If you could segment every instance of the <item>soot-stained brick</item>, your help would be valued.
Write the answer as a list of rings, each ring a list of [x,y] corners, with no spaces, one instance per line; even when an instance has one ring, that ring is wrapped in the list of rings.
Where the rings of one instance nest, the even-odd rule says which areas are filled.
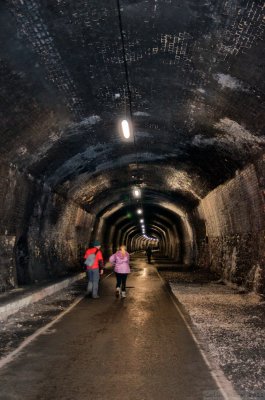
[[[225,278],[258,291],[263,291],[264,248],[262,240],[264,233],[265,188],[262,155],[264,151],[264,45],[265,9],[263,1],[202,1],[193,0],[121,1],[120,11],[115,1],[77,0],[10,0],[0,4],[0,37],[3,44],[0,49],[1,143],[0,198],[4,207],[1,212],[2,274],[2,287],[9,288],[16,285],[16,280],[32,282],[63,274],[77,267],[81,249],[97,235],[107,241],[108,249],[129,237],[130,222],[124,220],[121,225],[122,234],[107,226],[109,215],[119,216],[119,207],[129,214],[141,203],[148,217],[150,234],[155,232],[161,239],[161,248],[168,255],[182,254],[182,259],[197,260],[199,265],[219,271]],[[133,137],[126,143],[119,129],[120,120],[132,114]],[[131,196],[133,185],[142,188],[142,196],[138,203]],[[176,214],[173,226],[168,226],[167,212],[174,209]],[[122,33],[120,29],[119,13],[122,21]],[[201,219],[205,225],[205,231],[201,228]]]

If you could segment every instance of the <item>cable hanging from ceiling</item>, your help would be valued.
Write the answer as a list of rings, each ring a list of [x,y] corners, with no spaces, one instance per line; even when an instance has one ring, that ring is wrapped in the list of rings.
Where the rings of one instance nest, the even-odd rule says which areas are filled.
[[[121,7],[120,0],[116,0],[118,13],[119,25],[120,35],[122,44],[122,48],[123,62],[125,72],[126,86],[128,96],[129,114],[129,122],[127,116],[127,101],[125,95],[125,113],[126,119],[122,119],[121,126],[123,134],[126,139],[129,139],[131,134],[132,135],[134,147],[136,155],[136,187],[133,188],[133,196],[137,199],[137,203],[141,205],[136,211],[137,215],[142,217],[143,211],[142,201],[141,190],[139,186],[140,184],[139,169],[139,156],[136,143],[136,139],[133,127],[132,96],[130,87],[128,65],[126,55],[125,43],[124,32],[121,13]],[[141,222],[142,233],[145,234],[145,227]]]
[[[116,0],[117,4],[118,15],[119,23],[119,28],[122,46],[122,50],[123,62],[125,74],[126,86],[128,98],[129,106],[129,114],[130,120],[128,123],[127,116],[127,106],[126,95],[125,98],[125,113],[126,119],[122,121],[122,127],[125,138],[127,138],[128,130],[131,131],[133,139],[134,145],[136,145],[135,137],[134,132],[132,126],[132,121],[133,117],[132,110],[132,97],[129,80],[128,63],[127,65],[126,54],[125,46],[124,33],[121,12],[120,0]]]

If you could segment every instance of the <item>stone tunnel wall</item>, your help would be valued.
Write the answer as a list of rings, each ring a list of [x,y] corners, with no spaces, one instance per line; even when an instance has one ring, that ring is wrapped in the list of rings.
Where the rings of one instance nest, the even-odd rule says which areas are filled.
[[[0,200],[1,204],[0,215],[1,220],[0,235],[0,292],[19,286],[64,275],[68,272],[80,269],[79,261],[82,256],[85,247],[90,239],[89,235],[94,221],[93,216],[85,212],[75,204],[54,193],[42,183],[36,182],[29,176],[19,172],[14,168],[2,165],[0,171]]]
[[[224,281],[232,283],[260,293],[265,293],[265,226],[264,222],[265,200],[265,159],[263,158],[246,168],[235,176],[235,178],[220,186],[213,191],[202,200],[197,210],[199,218],[205,220],[206,228],[205,234],[198,243],[198,265],[205,268],[209,268],[218,273]]]

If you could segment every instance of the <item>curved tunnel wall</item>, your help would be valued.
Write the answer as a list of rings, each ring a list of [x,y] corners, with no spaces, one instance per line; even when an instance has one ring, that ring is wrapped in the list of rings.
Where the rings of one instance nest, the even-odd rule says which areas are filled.
[[[20,285],[27,284],[60,276],[79,267],[81,255],[89,240],[91,227],[94,223],[94,217],[79,207],[74,203],[51,191],[45,184],[35,181],[30,175],[22,174],[15,167],[2,166],[0,171],[1,177],[0,200],[2,205],[0,213],[1,218],[0,245],[0,292]]]
[[[161,207],[158,200],[158,204],[144,204],[144,208],[153,210],[153,221],[148,227],[151,237],[153,231],[157,230],[163,233],[158,234],[161,238],[160,248],[164,255],[169,257],[181,263],[190,264],[195,257],[194,250],[195,244],[193,234],[193,228],[191,227],[187,217],[182,213],[179,214],[173,202],[170,209],[166,206]],[[130,212],[125,213],[123,216],[120,216],[120,209],[119,207],[115,218],[115,213],[108,210],[106,211],[107,217],[104,212],[100,215],[97,230],[97,235],[105,245],[106,254],[108,254],[118,248],[121,243],[126,243],[129,250],[134,251],[138,250],[133,240],[133,236],[138,233],[139,225],[139,220],[130,220]],[[112,207],[118,207],[114,205]]]
[[[198,264],[202,267],[210,268],[220,274],[224,280],[243,286],[261,293],[265,293],[265,270],[264,266],[265,258],[265,232],[264,228],[265,186],[265,158],[263,157],[253,164],[247,167],[236,175],[235,178],[217,188],[202,200],[198,210],[199,217],[206,221],[206,238],[202,238],[199,244]]]
[[[226,280],[264,293],[264,166],[261,157],[265,149],[264,124],[264,9],[262,1],[216,1],[202,3],[195,0],[161,1],[159,7],[152,7],[151,2],[126,1],[121,14],[109,0],[80,2],[48,1],[6,1],[0,3],[1,34],[0,59],[1,121],[0,218],[0,290],[56,276],[78,267],[82,249],[98,236],[105,244],[106,255],[110,253],[120,240],[128,240],[128,247],[140,246],[146,242],[132,239],[137,232],[128,235],[129,227],[117,222],[120,215],[118,211],[112,217],[103,211],[115,204],[126,209],[131,202],[131,188],[137,184],[144,190],[143,201],[148,207],[165,206],[160,216],[180,215],[170,225],[150,212],[148,221],[150,232],[160,234],[162,252],[188,265],[193,263],[216,271]],[[130,108],[134,137],[126,142],[119,129],[119,122],[123,117],[131,93]],[[126,41],[122,42],[120,16]]]
[[[108,225],[108,218],[97,222],[96,215],[90,214],[71,201],[53,192],[44,184],[36,181],[30,176],[19,172],[15,167],[1,167],[2,184],[1,193],[1,269],[1,291],[15,286],[58,276],[79,268],[84,248],[96,237],[100,237],[104,223],[110,246],[114,246],[115,225]],[[264,200],[265,187],[264,160],[263,157],[236,174],[233,179],[218,187],[206,196],[189,216],[193,222],[190,227],[194,232],[196,244],[189,243],[188,248],[196,247],[192,254],[200,268],[209,268],[217,272],[224,280],[264,294],[264,261],[265,257]],[[153,224],[152,232],[160,238],[162,250],[169,251],[166,244],[176,237],[176,228],[180,244],[183,239],[175,224],[170,228],[162,218]],[[133,229],[129,232],[130,226],[124,225],[123,238],[132,243],[132,251],[143,244]]]

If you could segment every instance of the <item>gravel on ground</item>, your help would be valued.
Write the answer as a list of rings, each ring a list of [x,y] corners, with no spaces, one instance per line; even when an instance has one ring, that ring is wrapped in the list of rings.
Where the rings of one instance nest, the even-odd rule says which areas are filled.
[[[28,337],[38,329],[46,325],[62,312],[68,308],[76,299],[80,295],[84,294],[86,284],[85,279],[78,281],[68,287],[26,307],[8,317],[8,319],[4,321],[0,321],[0,359],[14,350]]]
[[[160,274],[170,286],[171,290],[188,314],[195,329],[195,334],[199,335],[199,341],[205,345],[211,356],[223,371],[227,379],[231,381],[237,391],[244,400],[258,400],[265,399],[265,302],[263,298],[254,293],[243,292],[242,290],[223,285],[214,275],[206,271],[168,271],[159,270]]]

